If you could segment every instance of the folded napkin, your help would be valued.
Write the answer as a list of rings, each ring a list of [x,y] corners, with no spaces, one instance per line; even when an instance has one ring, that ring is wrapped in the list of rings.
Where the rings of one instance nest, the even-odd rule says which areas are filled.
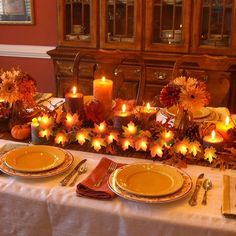
[[[114,198],[116,196],[114,192],[111,191],[107,183],[108,179],[109,179],[109,175],[107,175],[107,171],[110,165],[113,161],[107,158],[102,158],[98,165],[96,167],[88,177],[83,181],[77,185],[77,191],[76,189],[77,196],[80,196],[92,198],[104,200],[110,200]],[[100,187],[96,187],[94,186],[105,174],[106,176]],[[119,163],[117,163],[117,165],[116,169],[124,165]]]
[[[235,216],[236,218],[236,177],[228,176],[230,175],[224,175],[223,178],[223,195],[222,210],[222,214],[226,216]]]

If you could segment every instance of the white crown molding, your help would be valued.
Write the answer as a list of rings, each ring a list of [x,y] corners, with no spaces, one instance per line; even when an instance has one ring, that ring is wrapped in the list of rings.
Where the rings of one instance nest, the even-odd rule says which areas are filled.
[[[52,46],[43,46],[25,45],[16,45],[4,44],[0,44],[0,56],[11,57],[18,57],[31,58],[35,58],[50,59],[50,57],[47,53],[47,51],[54,49],[56,48]]]

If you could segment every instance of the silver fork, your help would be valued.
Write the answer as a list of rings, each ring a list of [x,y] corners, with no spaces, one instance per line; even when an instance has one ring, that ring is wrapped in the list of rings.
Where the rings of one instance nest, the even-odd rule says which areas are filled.
[[[108,167],[107,171],[98,182],[93,185],[96,187],[100,187],[102,184],[105,178],[115,170],[117,166],[117,163],[112,162],[109,166],[109,169]]]
[[[69,185],[70,187],[74,186],[78,179],[80,175],[86,172],[88,168],[86,164],[85,164],[81,166],[78,171],[76,175],[72,181]]]

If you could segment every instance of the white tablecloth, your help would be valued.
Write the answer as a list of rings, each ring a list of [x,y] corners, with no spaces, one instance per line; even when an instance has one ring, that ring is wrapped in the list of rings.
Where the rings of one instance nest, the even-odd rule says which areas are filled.
[[[111,201],[104,201],[77,197],[75,191],[75,187],[60,187],[59,182],[66,174],[48,178],[33,180],[29,180],[8,176],[4,174],[0,174],[0,236],[11,235],[28,236],[73,236],[78,235],[85,236],[102,235],[113,236],[117,235],[124,236],[140,235],[155,236],[221,236],[236,235],[236,219],[225,218],[221,213],[222,189],[222,175],[226,173],[236,177],[236,171],[229,170],[225,171],[204,167],[189,165],[185,171],[189,173],[193,179],[194,183],[199,173],[204,172],[206,177],[211,179],[214,185],[213,189],[208,194],[208,203],[205,207],[199,203],[196,208],[188,205],[189,196],[175,202],[163,204],[148,204],[132,202],[118,197]],[[89,170],[85,175],[80,177],[82,181],[90,172],[104,155],[75,151],[71,151],[75,157],[75,161],[74,165],[83,158],[87,158]],[[110,158],[120,162],[127,163],[146,161],[138,159],[112,156],[106,155]],[[202,198],[204,192],[202,188],[199,194],[199,202]],[[3,140],[0,140],[0,146],[7,142]]]

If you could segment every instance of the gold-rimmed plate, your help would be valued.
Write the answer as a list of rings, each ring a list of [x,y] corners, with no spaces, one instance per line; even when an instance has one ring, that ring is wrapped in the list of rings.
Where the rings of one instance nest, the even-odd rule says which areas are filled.
[[[182,176],[184,181],[182,186],[179,190],[172,194],[157,197],[150,197],[137,195],[127,192],[119,187],[116,183],[116,176],[119,169],[118,169],[112,173],[109,178],[108,183],[109,188],[115,193],[119,196],[126,199],[137,202],[146,203],[166,203],[176,201],[185,197],[189,194],[193,186],[191,177],[185,172],[183,171],[179,171]]]
[[[202,107],[200,110],[196,111],[193,112],[193,118],[196,119],[201,119],[206,117],[210,115],[211,114],[211,110],[210,109],[206,107]],[[167,114],[171,115],[172,116],[176,116],[177,112],[177,109],[179,109],[175,106],[173,106],[167,109],[166,110]]]
[[[14,170],[8,167],[5,163],[5,155],[3,155],[0,159],[0,170],[6,174],[11,176],[25,178],[29,179],[40,178],[50,177],[63,173],[69,169],[73,163],[74,159],[73,155],[68,152],[64,151],[65,153],[65,159],[63,163],[59,166],[53,169],[45,171],[39,172],[22,172]]]
[[[39,172],[49,170],[55,168],[59,166],[64,162],[65,158],[65,152],[61,149],[56,147],[43,145],[39,145],[37,146],[31,146],[19,148],[11,151],[5,154],[5,164],[10,168],[17,171],[26,172]]]
[[[179,171],[175,168],[167,165],[147,163],[140,163],[128,165],[124,167],[117,172],[116,179],[116,183],[119,187],[127,192],[137,195],[144,196],[151,196],[149,197],[158,196],[162,196],[166,195],[171,194],[177,191],[182,187],[183,183],[183,178]]]

